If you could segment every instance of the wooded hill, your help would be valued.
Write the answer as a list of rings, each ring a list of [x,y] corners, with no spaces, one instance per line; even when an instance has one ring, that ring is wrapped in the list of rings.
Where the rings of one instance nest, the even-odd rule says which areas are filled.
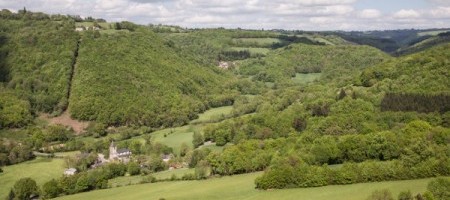
[[[80,45],[78,61],[75,70],[69,109],[73,117],[85,120],[94,120],[114,125],[127,124],[147,125],[152,127],[169,126],[178,126],[184,124],[193,119],[201,112],[208,108],[232,104],[233,99],[232,92],[226,88],[228,82],[234,81],[232,77],[211,64],[207,65],[201,65],[190,55],[180,55],[167,43],[154,33],[143,28],[130,33],[104,34],[97,36],[93,34],[85,34]]]
[[[2,120],[1,126],[8,127],[17,127],[26,124],[31,116],[31,113],[44,112],[59,114],[67,107],[68,84],[78,35],[73,30],[73,23],[69,21],[63,21],[57,22],[46,19],[28,19],[25,13],[22,18],[16,19],[0,19],[0,92],[0,97],[2,100],[3,109],[2,109],[4,120]]]

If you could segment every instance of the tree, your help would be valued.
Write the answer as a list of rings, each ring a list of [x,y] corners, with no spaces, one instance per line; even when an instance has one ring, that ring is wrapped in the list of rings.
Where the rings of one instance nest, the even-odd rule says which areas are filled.
[[[296,131],[300,132],[306,129],[307,121],[303,118],[295,118],[293,122],[293,126]]]
[[[210,174],[210,167],[207,161],[203,160],[201,160],[197,165],[195,168],[195,175],[197,179],[203,179],[207,178]]]
[[[431,192],[432,196],[437,200],[446,200],[450,199],[450,180],[442,178],[438,178],[430,182],[427,187],[428,191]]]
[[[138,164],[134,162],[130,162],[129,164],[128,162],[128,166],[127,170],[128,172],[131,176],[136,175],[140,173],[140,169],[139,164]]]
[[[392,198],[392,193],[387,189],[383,189],[385,190],[375,190],[367,200],[394,200],[393,196]]]
[[[341,89],[337,98],[337,100],[340,100],[346,97],[347,95],[344,89]]]
[[[202,145],[203,145],[204,141],[204,139],[203,135],[199,132],[195,131],[193,137],[193,142],[192,140],[194,147],[195,148],[196,148]]]
[[[190,147],[184,142],[183,142],[180,147],[180,156],[182,156],[182,157],[186,155],[190,150]]]
[[[401,192],[400,193],[398,196],[398,200],[412,200],[414,199],[412,194],[411,191],[407,190],[409,191],[405,191]]]
[[[54,179],[51,180],[45,183],[42,187],[42,193],[43,197],[47,199],[51,198],[55,198],[56,197],[61,193],[62,193],[62,189],[58,186],[58,182]]]
[[[27,200],[39,195],[38,188],[35,180],[34,180],[30,178],[22,178],[15,182],[12,190],[16,199],[21,200]]]

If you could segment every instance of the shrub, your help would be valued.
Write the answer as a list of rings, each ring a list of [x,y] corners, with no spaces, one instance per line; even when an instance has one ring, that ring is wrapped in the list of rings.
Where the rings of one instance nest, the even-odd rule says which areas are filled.
[[[37,186],[36,181],[30,178],[23,178],[16,181],[16,183],[14,185],[12,190],[15,197],[15,199],[24,200],[33,199],[34,197],[39,195],[39,190]]]
[[[376,190],[366,199],[369,200],[394,200],[394,199],[391,192],[387,189],[383,189],[385,190]]]

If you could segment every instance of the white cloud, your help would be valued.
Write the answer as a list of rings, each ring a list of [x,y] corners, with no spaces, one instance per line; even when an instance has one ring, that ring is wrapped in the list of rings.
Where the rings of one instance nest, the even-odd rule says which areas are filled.
[[[369,19],[378,18],[382,16],[382,14],[379,10],[375,9],[365,9],[361,11],[360,11],[358,15],[360,18]]]
[[[239,27],[243,28],[266,29],[276,28],[314,30],[335,30],[339,29],[352,30],[394,29],[401,28],[427,28],[448,26],[450,22],[450,0],[422,0],[429,4],[428,8],[414,10],[404,9],[392,12],[380,9],[355,9],[355,3],[359,0],[250,0],[246,1],[238,0],[0,0],[0,8],[6,8],[14,10],[22,9],[24,5],[29,10],[50,13],[74,14],[102,18],[112,21],[119,20],[125,20],[143,24],[151,23],[156,24],[161,23],[165,24],[178,25],[185,27],[221,27],[234,28]]]
[[[409,18],[416,18],[420,17],[420,13],[414,10],[411,9],[407,10],[403,9],[399,11],[398,11],[393,15],[395,19],[396,18],[402,19]]]
[[[450,7],[439,7],[437,8],[436,8],[430,11],[432,17],[437,18],[445,18],[449,19],[450,17]]]

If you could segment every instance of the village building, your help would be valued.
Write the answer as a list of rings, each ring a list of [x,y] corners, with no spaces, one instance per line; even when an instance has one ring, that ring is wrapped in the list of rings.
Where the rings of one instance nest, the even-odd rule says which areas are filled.
[[[117,149],[117,146],[112,142],[109,148],[109,160],[111,161],[118,160],[125,163],[129,162],[130,158],[132,154],[132,152],[128,149],[127,148]]]
[[[77,169],[73,168],[69,168],[64,171],[64,175],[69,176],[75,175],[77,171]]]
[[[76,27],[75,30],[76,31],[80,32],[85,30],[85,28],[83,27]]]

